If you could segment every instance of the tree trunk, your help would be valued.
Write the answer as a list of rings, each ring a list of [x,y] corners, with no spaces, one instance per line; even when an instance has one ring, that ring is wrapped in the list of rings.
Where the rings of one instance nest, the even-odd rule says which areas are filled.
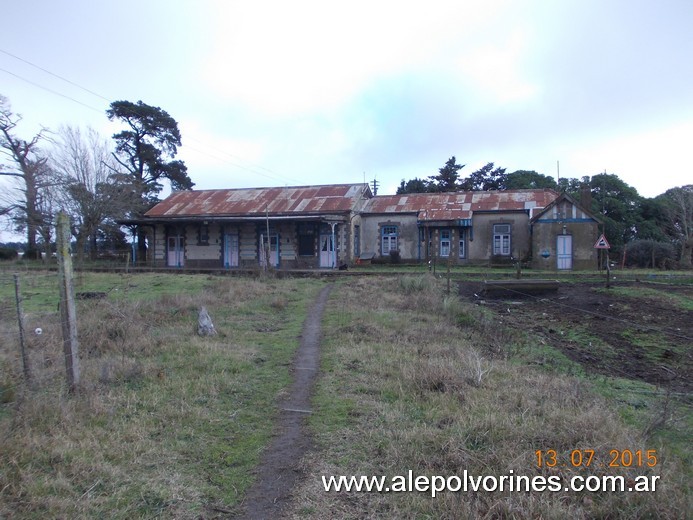
[[[77,263],[81,264],[84,259],[84,245],[85,241],[83,233],[79,232],[75,238],[75,247],[76,251],[75,251]]]
[[[692,263],[691,259],[693,252],[693,237],[683,241],[682,253],[680,263],[682,268],[692,268]]]
[[[146,232],[143,227],[138,227],[137,244],[137,263],[142,264],[146,263],[147,257]]]
[[[36,220],[36,197],[33,188],[30,183],[34,181],[25,174],[26,190],[26,220],[27,242],[27,248],[30,250],[37,250],[37,242],[38,228]]]
[[[655,242],[653,241],[652,241],[651,250],[651,268],[654,269],[656,268],[655,246]]]
[[[98,256],[97,245],[97,233],[95,229],[90,235],[89,237],[91,246],[90,248],[90,252],[89,256],[92,261],[96,260]]]

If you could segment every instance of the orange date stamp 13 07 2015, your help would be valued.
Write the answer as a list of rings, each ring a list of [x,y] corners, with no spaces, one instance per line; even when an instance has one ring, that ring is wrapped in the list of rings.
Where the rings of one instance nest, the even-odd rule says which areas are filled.
[[[535,450],[537,468],[552,468],[556,467],[573,468],[654,468],[658,462],[656,450],[652,449],[645,450],[611,449],[606,453],[598,454],[594,449],[574,449],[566,453],[560,453],[555,449]]]

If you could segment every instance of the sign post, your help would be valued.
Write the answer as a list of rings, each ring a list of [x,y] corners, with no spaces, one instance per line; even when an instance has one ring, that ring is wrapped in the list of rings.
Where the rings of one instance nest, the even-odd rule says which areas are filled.
[[[594,248],[599,250],[601,257],[601,250],[607,250],[606,257],[606,288],[610,288],[610,263],[608,253],[609,248],[610,250],[610,245],[607,240],[604,234],[601,234],[594,246]]]

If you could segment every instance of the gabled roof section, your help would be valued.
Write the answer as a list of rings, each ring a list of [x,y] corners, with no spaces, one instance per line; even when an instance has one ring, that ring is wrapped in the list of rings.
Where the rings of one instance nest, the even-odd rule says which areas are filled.
[[[147,212],[144,217],[151,218],[215,217],[276,216],[293,216],[319,214],[341,213],[353,210],[360,200],[372,197],[368,184],[338,184],[336,185],[234,189],[204,190],[175,192]]]
[[[470,219],[475,212],[530,211],[547,206],[558,197],[558,193],[550,189],[529,189],[521,190],[435,193],[376,196],[369,200],[363,211],[364,213],[379,214],[416,213],[420,221],[436,221]]]
[[[532,223],[539,221],[568,220],[593,220],[601,224],[603,221],[589,210],[584,208],[576,199],[564,192],[530,219]],[[560,205],[565,200],[576,208],[575,217],[566,215],[559,215],[556,211]]]

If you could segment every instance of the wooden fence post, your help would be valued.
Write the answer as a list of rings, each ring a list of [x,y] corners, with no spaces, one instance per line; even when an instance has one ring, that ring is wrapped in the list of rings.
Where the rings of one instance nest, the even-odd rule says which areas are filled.
[[[450,296],[451,290],[451,264],[452,252],[452,248],[450,248],[448,252],[447,265],[447,270],[446,274],[447,280],[447,287],[446,294]]]
[[[31,374],[28,356],[26,350],[26,346],[24,325],[23,312],[21,302],[19,284],[19,278],[17,274],[14,274],[14,279],[16,303],[16,307],[19,331],[20,351],[22,360],[24,377],[27,383],[31,383]]]
[[[71,236],[69,222],[69,216],[63,212],[59,212],[57,216],[56,235],[59,280],[61,321],[63,340],[63,347],[66,366],[68,388],[71,392],[75,391],[80,379],[77,330],[76,315],[76,309],[74,295],[72,261],[70,247]]]

